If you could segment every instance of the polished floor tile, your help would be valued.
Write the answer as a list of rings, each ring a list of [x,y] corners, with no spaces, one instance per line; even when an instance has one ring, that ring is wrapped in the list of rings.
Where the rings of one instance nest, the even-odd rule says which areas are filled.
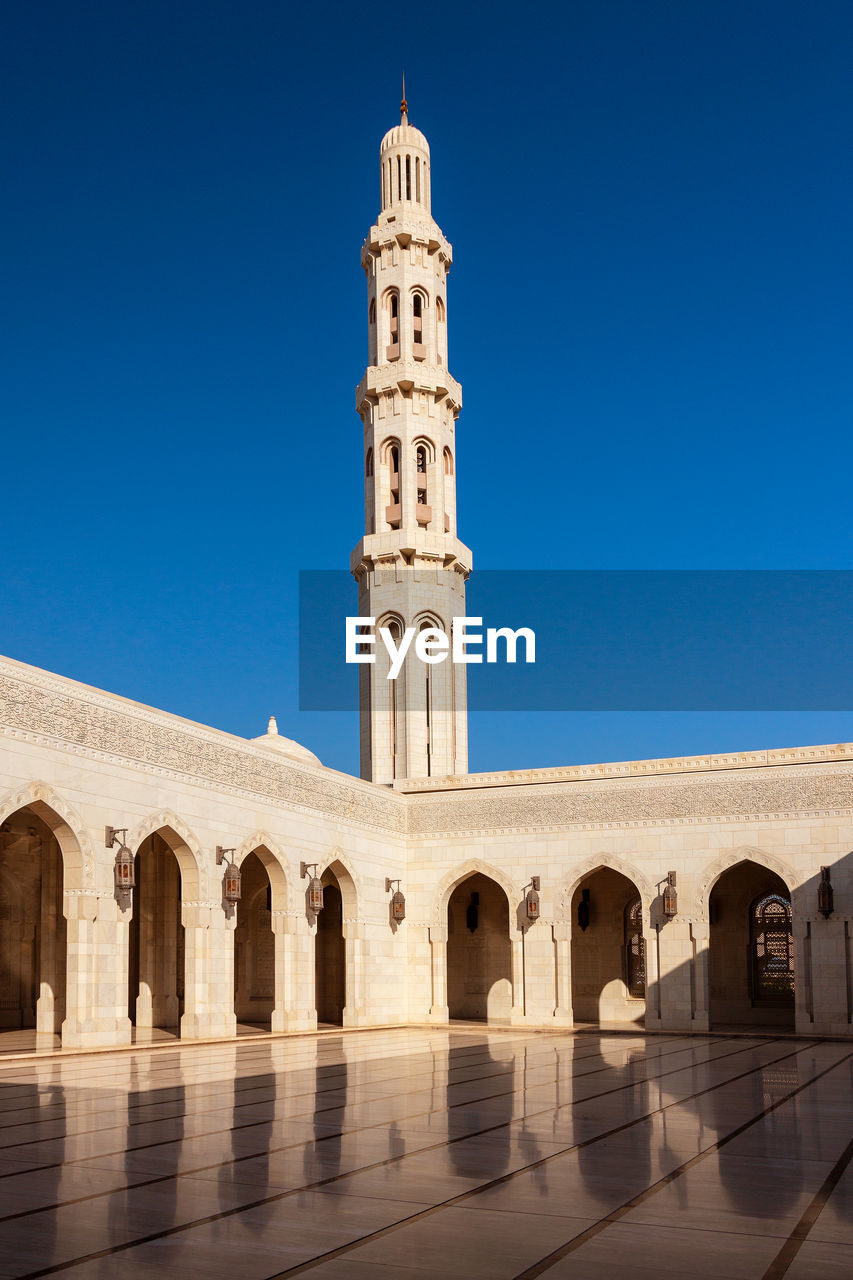
[[[558,1279],[663,1277],[794,1280],[853,1275],[853,1047],[839,1043],[754,1037],[621,1034],[603,1029],[545,1035],[467,1025],[283,1038],[242,1037],[232,1043],[138,1045],[132,1052],[17,1058],[0,1043],[0,1280],[53,1275],[85,1280],[271,1279],[306,1274],[319,1280]]]

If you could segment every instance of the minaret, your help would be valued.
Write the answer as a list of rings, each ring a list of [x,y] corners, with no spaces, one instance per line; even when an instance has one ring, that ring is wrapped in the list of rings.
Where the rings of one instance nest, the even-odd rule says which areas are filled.
[[[456,420],[461,408],[461,388],[447,370],[447,277],[452,259],[452,248],[431,216],[430,150],[425,135],[409,124],[404,85],[400,124],[387,132],[380,147],[381,211],[361,250],[367,280],[369,355],[367,370],[356,391],[356,406],[363,425],[363,469],[365,488],[365,534],[352,554],[351,567],[359,589],[359,614],[401,635],[405,627],[438,627],[450,635],[452,617],[465,615],[465,583],[472,566],[471,553],[456,534]],[[389,661],[384,645],[377,641],[375,665],[360,664],[361,776],[385,784],[412,777],[436,777],[467,772],[466,666],[449,660],[426,667],[411,651],[397,680],[387,680]]]

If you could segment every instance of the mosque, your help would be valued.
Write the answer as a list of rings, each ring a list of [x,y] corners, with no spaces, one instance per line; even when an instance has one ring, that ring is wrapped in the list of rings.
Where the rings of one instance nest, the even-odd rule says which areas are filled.
[[[178,1037],[188,1040],[231,1038],[253,1029],[280,1035],[330,1026],[356,1028],[465,1021],[542,1029],[597,1025],[680,1033],[743,1029],[853,1037],[853,744],[483,774],[468,774],[464,669],[445,662],[388,681],[381,662],[360,668],[361,779],[327,768],[308,750],[270,728],[251,742],[9,659],[0,659],[0,1031],[78,1049]],[[364,436],[365,530],[351,557],[360,615],[374,616],[392,630],[442,626],[463,613],[472,552],[457,538],[456,424],[463,398],[449,367],[447,280],[453,250],[431,214],[431,157],[426,137],[409,123],[405,99],[400,122],[385,135],[380,148],[381,210],[361,249],[367,284],[369,363],[355,396]]]

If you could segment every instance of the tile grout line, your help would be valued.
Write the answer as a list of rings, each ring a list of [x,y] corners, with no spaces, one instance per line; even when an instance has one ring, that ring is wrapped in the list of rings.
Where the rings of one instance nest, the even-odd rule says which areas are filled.
[[[827,1176],[786,1241],[762,1276],[760,1280],[782,1280],[808,1236],[841,1178],[853,1159],[853,1141],[852,1139]]]

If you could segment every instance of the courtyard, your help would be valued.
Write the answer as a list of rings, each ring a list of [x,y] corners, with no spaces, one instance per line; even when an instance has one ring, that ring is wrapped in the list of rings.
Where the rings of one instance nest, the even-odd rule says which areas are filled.
[[[3,1148],[0,1158],[0,1275],[143,1278],[201,1276],[259,1280],[278,1276],[460,1278],[707,1276],[806,1279],[853,1275],[853,1049],[844,1043],[769,1035],[686,1036],[600,1031],[541,1033],[458,1024],[448,1028],[411,1027],[290,1037],[248,1037],[237,1041],[0,1060]]]

